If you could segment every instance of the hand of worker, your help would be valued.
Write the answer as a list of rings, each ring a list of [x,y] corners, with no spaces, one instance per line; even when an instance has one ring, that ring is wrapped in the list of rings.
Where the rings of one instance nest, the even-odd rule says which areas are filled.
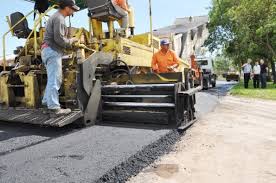
[[[177,68],[178,66],[176,63],[175,65],[169,66],[168,65],[168,69],[173,70]]]
[[[87,46],[83,44],[76,42],[78,43],[73,44],[75,45],[73,46],[81,49],[85,49],[86,47]]]
[[[70,39],[70,42],[73,44],[79,41],[79,39],[75,37],[74,37]]]

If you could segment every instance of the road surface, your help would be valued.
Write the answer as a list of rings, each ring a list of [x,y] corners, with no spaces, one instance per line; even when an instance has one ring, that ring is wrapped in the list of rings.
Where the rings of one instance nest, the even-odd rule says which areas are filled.
[[[78,129],[73,125],[61,129],[51,128],[43,128],[31,125],[0,123],[0,183],[6,183],[21,182],[19,183],[46,182],[95,182],[109,171],[115,167],[141,151],[146,147],[163,137],[171,133],[171,130],[163,129],[150,129],[104,126],[96,126],[84,129]],[[207,92],[202,92],[197,95],[198,100],[197,109],[199,117],[211,111],[212,111],[218,102],[218,96],[223,96],[233,84],[227,84],[223,82],[218,84],[218,88]]]
[[[152,165],[145,169],[137,176],[130,179],[128,183],[187,183],[250,183],[276,183],[276,113],[272,111],[276,108],[276,102],[257,99],[250,99],[227,96],[221,100],[219,105],[213,112],[206,115],[199,120],[182,138],[175,146],[172,152],[162,157]]]

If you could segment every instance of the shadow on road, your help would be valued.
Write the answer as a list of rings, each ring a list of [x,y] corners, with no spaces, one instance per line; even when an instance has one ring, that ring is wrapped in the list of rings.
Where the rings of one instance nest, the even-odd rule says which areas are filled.
[[[62,128],[47,127],[43,127],[29,124],[2,122],[1,120],[0,127],[0,156],[16,151],[30,147],[50,140],[59,137],[75,132],[79,130],[80,130],[77,125],[72,124]]]
[[[66,134],[73,131],[77,129],[76,125],[69,125],[63,128],[45,127],[44,127],[28,124],[14,123],[2,122],[0,124],[0,142],[11,138],[23,136],[28,136],[32,135],[36,136],[47,137],[51,138],[59,136],[62,134]]]

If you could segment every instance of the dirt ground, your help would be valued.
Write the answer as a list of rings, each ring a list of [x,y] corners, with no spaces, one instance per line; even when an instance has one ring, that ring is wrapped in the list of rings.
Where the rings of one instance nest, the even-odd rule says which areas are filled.
[[[175,150],[171,153],[160,158],[158,162],[142,171],[139,175],[130,179],[129,183],[276,183],[276,102],[260,100],[239,98],[230,96],[226,96],[219,104],[215,111],[203,117],[190,129],[186,133],[182,140],[175,146]]]

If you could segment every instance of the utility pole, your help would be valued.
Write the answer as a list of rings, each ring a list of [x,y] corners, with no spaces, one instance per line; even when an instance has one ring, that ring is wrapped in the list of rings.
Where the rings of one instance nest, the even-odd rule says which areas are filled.
[[[152,2],[153,1],[149,0],[149,13],[150,23],[150,27],[151,41],[151,45],[153,48],[153,27],[152,12]]]

